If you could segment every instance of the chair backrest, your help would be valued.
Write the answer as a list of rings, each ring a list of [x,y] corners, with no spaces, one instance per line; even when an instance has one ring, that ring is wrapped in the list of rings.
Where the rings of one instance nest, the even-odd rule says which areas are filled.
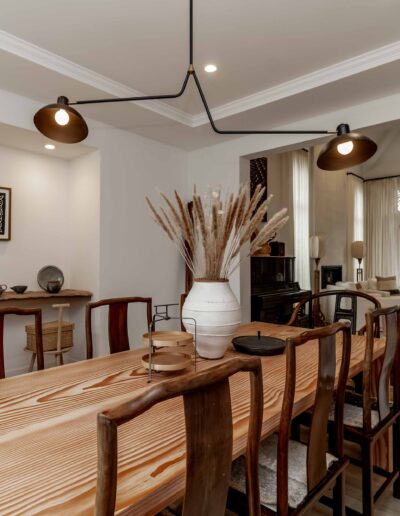
[[[332,322],[337,322],[341,320],[348,320],[351,324],[351,330],[354,335],[357,331],[356,327],[357,317],[357,298],[362,298],[368,300],[377,309],[381,308],[381,304],[378,299],[368,294],[361,291],[351,290],[329,290],[317,293],[309,296],[296,305],[295,309],[288,324],[293,326],[297,325],[299,313],[304,310],[307,303],[309,304],[308,311],[308,328],[314,328],[312,305],[314,301],[327,296],[335,296],[335,307]],[[350,308],[343,308],[342,303],[343,300],[350,300]],[[379,327],[375,329],[379,332]]]
[[[44,368],[43,341],[42,343],[42,313],[40,308],[28,308],[24,309],[16,307],[0,308],[0,378],[5,378],[4,346],[4,319],[5,315],[31,316],[35,316],[35,333],[36,349],[38,370],[43,370]]]
[[[145,303],[147,306],[147,327],[151,324],[152,318],[152,298],[136,297],[126,297],[122,298],[116,298],[106,299],[86,304],[86,336],[87,358],[93,358],[92,312],[92,310],[99,307],[108,306],[108,335],[110,354],[129,350],[128,319],[128,305],[132,303]]]
[[[286,379],[278,439],[277,478],[277,502],[278,514],[286,514],[288,505],[288,455],[290,431],[296,384],[296,347],[313,340],[317,341],[314,349],[318,354],[318,367],[315,398],[307,447],[307,477],[308,491],[312,490],[325,476],[327,472],[326,455],[326,438],[330,411],[333,400],[335,400],[335,448],[333,452],[337,458],[343,458],[343,417],[345,389],[349,369],[351,350],[351,332],[349,323],[336,323],[329,326],[305,332],[298,337],[287,339],[286,344]],[[336,394],[334,398],[336,371],[336,337],[338,333],[342,334],[342,349]]]
[[[394,389],[393,390],[393,411],[398,412],[400,408],[400,307],[396,306],[388,308],[369,311],[366,315],[366,333],[367,337],[366,350],[363,375],[363,428],[367,431],[371,431],[371,410],[376,398],[380,422],[384,419],[391,414],[391,406],[389,402],[389,393],[391,377],[393,378]],[[374,338],[376,335],[376,327],[379,323],[380,318],[383,318],[385,322],[385,339],[386,343],[381,367],[375,382],[372,373],[372,369],[374,345]]]
[[[186,485],[183,508],[183,516],[224,516],[229,485],[232,460],[233,430],[229,380],[230,376],[240,371],[249,371],[251,375],[251,392],[250,415],[246,455],[246,469],[249,512],[250,516],[260,515],[260,508],[258,474],[258,454],[263,412],[263,388],[261,363],[259,358],[235,358],[212,368],[154,385],[131,401],[112,409],[98,414],[98,471],[96,495],[96,516],[107,516],[114,514],[117,482],[117,428],[159,403],[183,395],[186,429]]]

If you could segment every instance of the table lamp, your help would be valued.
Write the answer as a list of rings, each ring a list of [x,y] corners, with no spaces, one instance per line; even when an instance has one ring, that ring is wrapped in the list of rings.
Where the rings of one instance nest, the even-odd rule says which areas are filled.
[[[356,281],[358,282],[363,281],[363,270],[361,266],[363,258],[366,256],[366,245],[364,241],[354,241],[351,245],[351,254],[353,258],[358,260],[358,267],[356,273]]]
[[[318,294],[320,291],[320,275],[319,264],[320,260],[324,253],[323,250],[323,243],[322,238],[316,235],[310,236],[310,258],[315,260],[314,278],[313,285],[313,294]],[[319,327],[325,325],[325,317],[321,311],[319,298],[314,299],[312,310],[313,322],[314,327]]]

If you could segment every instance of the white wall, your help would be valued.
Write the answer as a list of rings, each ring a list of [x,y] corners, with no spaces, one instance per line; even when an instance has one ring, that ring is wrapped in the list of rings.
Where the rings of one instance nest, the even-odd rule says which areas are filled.
[[[30,290],[38,290],[36,278],[40,268],[49,264],[58,265],[64,272],[66,281],[65,286],[70,287],[70,246],[69,195],[69,167],[66,161],[0,146],[0,186],[12,187],[12,240],[0,242],[0,283],[5,283],[10,287],[14,285],[27,285]],[[6,368],[8,372],[18,372],[28,367],[30,355],[22,350],[26,343],[24,324],[31,324],[34,320],[10,316],[6,319],[5,342],[5,352]],[[54,318],[53,310],[46,308],[43,318]]]
[[[145,195],[149,196],[156,204],[160,200],[159,191],[169,195],[176,189],[185,197],[186,190],[187,157],[184,151],[115,129],[92,134],[100,151],[101,159],[100,269],[100,297],[129,296],[153,297],[153,304],[178,303],[180,295],[184,290],[184,267],[181,257],[159,227],[154,224],[145,201]],[[142,346],[140,337],[143,332],[147,331],[144,306],[131,307],[131,345],[138,347]],[[96,347],[98,351],[105,352],[107,345],[103,338]],[[103,335],[104,326],[100,331]]]
[[[314,159],[313,178],[312,197],[310,201],[313,205],[311,226],[313,234],[323,237],[325,252],[321,260],[320,265],[342,265],[343,280],[347,280],[347,223],[346,182],[347,178],[346,171],[327,171],[319,169],[316,164],[316,160],[322,147],[317,145],[314,149]]]
[[[97,150],[82,157],[73,160],[68,163],[69,189],[69,212],[71,233],[70,244],[70,284],[74,289],[87,290],[93,293],[93,299],[98,299],[100,290],[100,154]],[[84,308],[82,303],[73,303],[69,312],[69,319],[75,323],[74,338],[75,342],[74,348],[69,354],[70,360],[80,360],[85,358],[85,331]]]

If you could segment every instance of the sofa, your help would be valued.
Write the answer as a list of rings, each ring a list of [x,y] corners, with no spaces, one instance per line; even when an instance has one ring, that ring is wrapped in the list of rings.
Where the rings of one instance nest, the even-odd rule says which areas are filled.
[[[334,285],[328,285],[326,290],[353,290],[366,293],[377,299],[381,304],[383,308],[400,305],[400,294],[391,295],[389,291],[378,290],[376,277],[357,284],[353,282],[338,282]],[[357,331],[365,325],[365,315],[367,311],[373,307],[372,303],[363,298],[357,298],[357,316],[356,329]],[[335,297],[333,296],[322,297],[320,303],[322,311],[326,318],[327,322],[332,322],[335,306]],[[346,300],[343,300],[344,303],[343,308],[350,308],[350,301]],[[356,288],[361,286],[363,288]]]

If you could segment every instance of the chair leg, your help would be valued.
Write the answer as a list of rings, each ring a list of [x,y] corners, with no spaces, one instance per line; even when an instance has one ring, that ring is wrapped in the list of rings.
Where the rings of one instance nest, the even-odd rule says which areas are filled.
[[[343,472],[337,479],[335,485],[333,489],[333,516],[345,516],[345,496],[344,498],[345,490],[345,473]]]
[[[32,353],[32,354],[29,367],[29,372],[32,372],[33,370],[36,358],[36,353]]]
[[[63,354],[62,352],[59,356],[60,358],[60,365],[64,365]]]
[[[400,471],[400,419],[399,417],[393,426],[392,434],[393,436],[393,467],[394,471]],[[400,499],[400,478],[397,478],[394,483],[393,490],[393,496],[398,499]]]
[[[368,442],[361,446],[362,458],[362,490],[363,516],[372,516],[374,509],[373,482],[373,468],[374,460],[373,453],[374,447],[372,443]]]

